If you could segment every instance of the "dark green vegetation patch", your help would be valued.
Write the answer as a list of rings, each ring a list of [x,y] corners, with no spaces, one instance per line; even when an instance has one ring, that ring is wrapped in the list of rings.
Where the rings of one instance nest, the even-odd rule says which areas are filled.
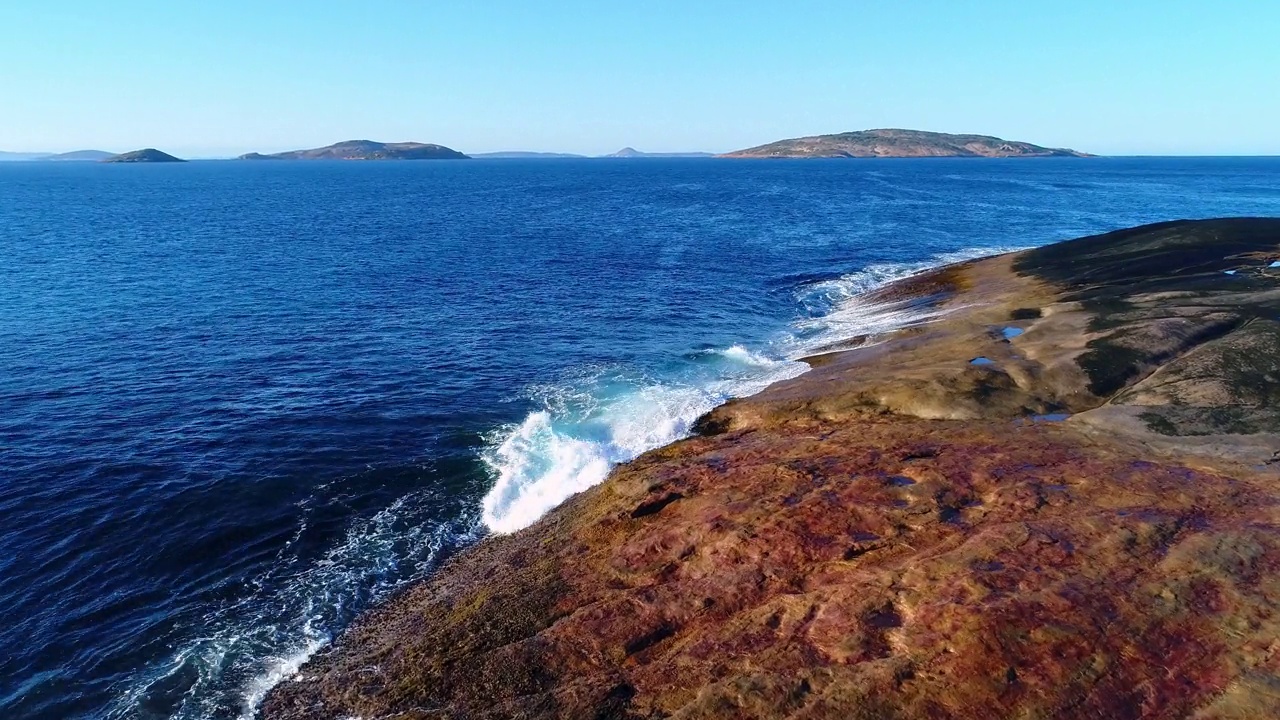
[[[1111,331],[1107,336],[1091,339],[1077,361],[1089,378],[1089,391],[1098,397],[1110,397],[1157,366],[1259,321],[1267,322],[1280,315],[1280,285],[1260,270],[1280,246],[1280,218],[1236,218],[1216,220],[1167,222],[1067,241],[1025,252],[1014,261],[1014,270],[1064,287],[1064,300],[1077,302],[1092,315],[1087,330],[1092,333]],[[1263,358],[1280,350],[1280,335],[1270,344],[1241,336],[1240,340],[1228,339],[1208,361],[1250,405],[1256,405],[1260,398],[1278,398],[1277,368]],[[1172,421],[1165,417],[1147,419],[1157,433],[1173,431]],[[1240,420],[1219,414],[1224,427],[1240,427]],[[1215,321],[1214,317],[1234,319]]]
[[[1217,407],[1188,407],[1171,405],[1154,407],[1138,416],[1151,431],[1168,436],[1243,435],[1280,432],[1280,416],[1269,410],[1236,405]]]
[[[1271,284],[1267,279],[1249,275],[1226,275],[1227,270],[1235,270],[1248,263],[1243,257],[1280,247],[1280,218],[1232,218],[1228,219],[1165,222],[1062,242],[1027,251],[1019,256],[1012,267],[1020,274],[1034,276],[1067,287],[1070,291],[1065,299],[1095,304],[1099,307],[1123,307],[1132,296],[1157,292],[1202,293],[1256,290]]]
[[[1089,391],[1097,397],[1107,397],[1120,390],[1132,379],[1138,376],[1141,367],[1148,358],[1146,353],[1111,341],[1107,337],[1090,341],[1086,352],[1080,355],[1077,361],[1089,378]]]

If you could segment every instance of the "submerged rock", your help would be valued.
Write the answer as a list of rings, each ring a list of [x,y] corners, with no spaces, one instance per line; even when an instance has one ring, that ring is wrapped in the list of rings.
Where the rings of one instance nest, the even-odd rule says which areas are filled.
[[[962,264],[897,284],[881,293],[886,300],[934,304],[942,319],[814,360],[811,372],[715,410],[698,423],[699,436],[647,453],[520,533],[484,540],[424,582],[373,612],[269,695],[265,718],[1132,718],[1280,717],[1280,612],[1280,465],[1269,462],[1280,449],[1280,279],[1259,272],[1224,276],[1223,269],[1270,263],[1280,248],[1280,220],[1244,219],[1160,224]],[[1012,320],[1025,330],[1014,344],[995,331]]]

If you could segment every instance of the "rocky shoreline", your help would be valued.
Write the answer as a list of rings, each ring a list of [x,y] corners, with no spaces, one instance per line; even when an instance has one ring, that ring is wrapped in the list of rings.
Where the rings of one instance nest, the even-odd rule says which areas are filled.
[[[1280,717],[1280,462],[1280,239],[1280,219],[1233,219],[1153,225],[952,266],[885,287],[866,302],[931,306],[939,319],[809,359],[813,371],[715,410],[698,422],[699,435],[645,454],[523,531],[486,540],[366,617],[267,697],[261,714],[268,719],[585,718],[1174,718]]]

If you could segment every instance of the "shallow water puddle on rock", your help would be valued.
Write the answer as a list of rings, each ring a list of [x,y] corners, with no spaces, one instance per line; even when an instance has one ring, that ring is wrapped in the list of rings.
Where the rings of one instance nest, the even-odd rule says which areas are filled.
[[[1024,427],[1040,423],[1052,423],[1063,422],[1069,419],[1072,415],[1071,413],[1061,412],[1056,413],[1051,413],[1031,415],[1018,418],[1013,421],[1015,426]]]
[[[1019,336],[1025,332],[1023,329],[1015,327],[1006,327],[1002,329],[1002,333],[1005,339],[1008,340]]]
[[[969,364],[982,366],[989,365],[993,365],[994,361],[988,358],[984,357],[978,357],[971,360]]]

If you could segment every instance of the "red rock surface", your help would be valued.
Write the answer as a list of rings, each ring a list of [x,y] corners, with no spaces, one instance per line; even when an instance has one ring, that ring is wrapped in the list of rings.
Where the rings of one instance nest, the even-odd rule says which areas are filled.
[[[267,698],[266,718],[1280,718],[1280,474],[1268,458],[1280,445],[1274,431],[1275,359],[1264,352],[1280,289],[1265,265],[1280,253],[1280,220],[1159,226],[961,266],[892,288],[867,301],[930,303],[947,313],[941,321],[895,334],[874,346],[817,357],[814,371],[708,415],[698,436],[646,454],[520,533],[481,542],[427,581],[374,612]],[[1033,419],[1046,410],[1077,413],[1064,423]],[[1245,269],[1241,284],[1222,274],[1222,264]],[[1008,341],[999,330],[1012,322],[1026,332]]]

